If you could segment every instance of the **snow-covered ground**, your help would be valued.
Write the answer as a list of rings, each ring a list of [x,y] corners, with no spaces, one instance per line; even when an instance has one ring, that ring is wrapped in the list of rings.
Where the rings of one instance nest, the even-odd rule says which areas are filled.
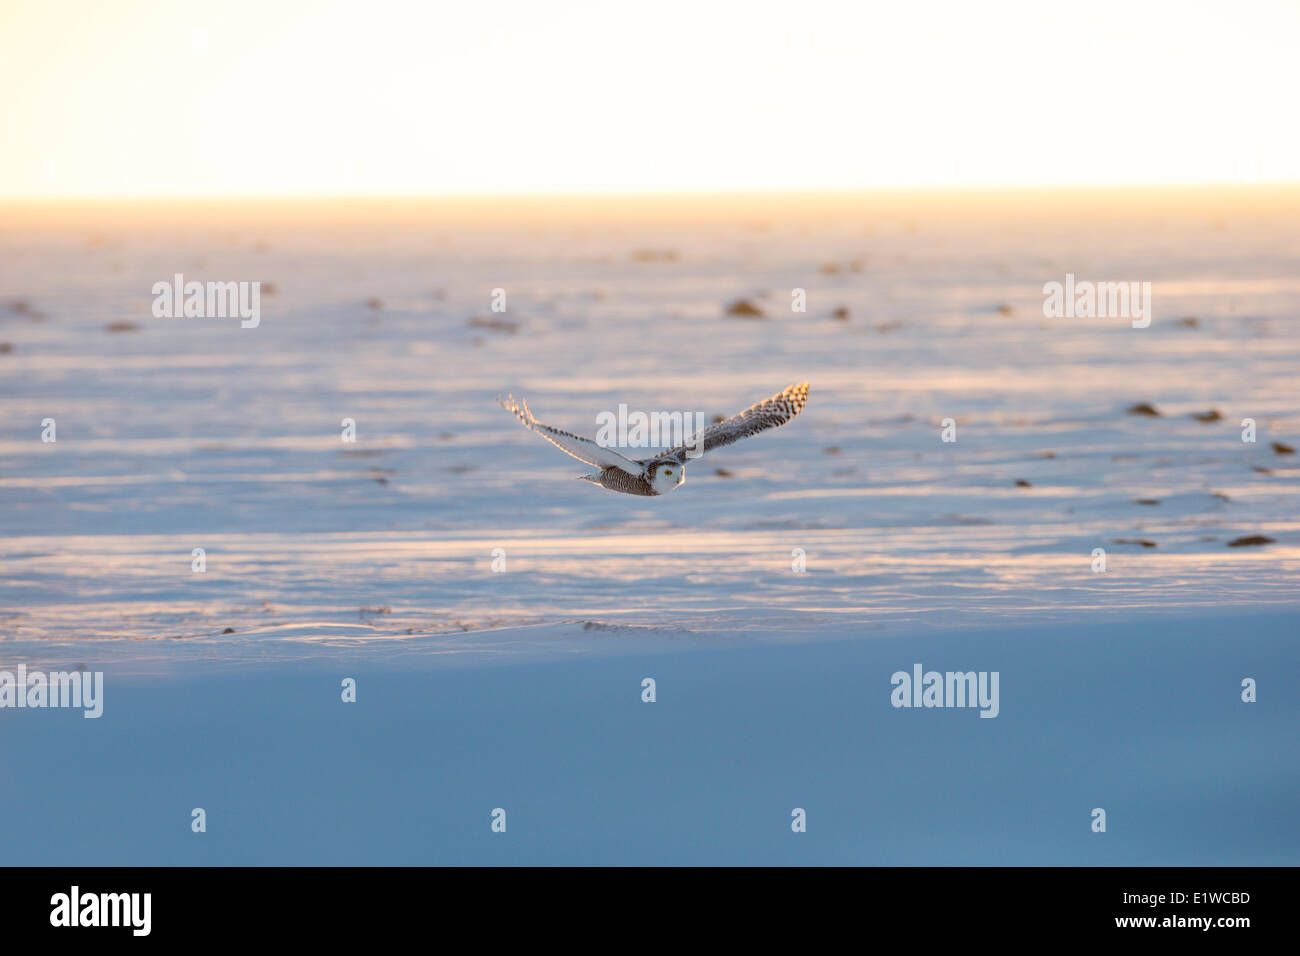
[[[0,222],[0,665],[103,670],[106,715],[0,710],[0,749],[13,769],[0,787],[0,815],[26,825],[6,846],[13,862],[1296,862],[1300,542],[1300,406],[1300,206],[1294,194],[984,203],[905,198],[770,203],[437,205],[9,209]],[[664,499],[622,497],[573,479],[589,469],[522,429],[493,399],[512,390],[545,422],[594,435],[598,412],[633,409],[729,414],[802,379],[813,384],[807,409],[790,425],[692,462],[685,485]],[[913,666],[1001,672],[1001,713],[891,708],[890,674]],[[151,285],[180,273],[193,280],[262,281],[261,322],[153,317]],[[1043,283],[1079,279],[1152,282],[1154,320],[1044,318]],[[191,835],[189,810],[202,805],[221,824]],[[725,316],[738,297],[756,304],[764,319]],[[492,808],[508,808],[508,834],[489,833]],[[343,676],[358,677],[358,703],[338,700]],[[1089,831],[1094,806],[1112,814],[1107,834]],[[808,809],[808,833],[790,833],[791,808]],[[1245,677],[1259,681],[1259,703],[1240,701]],[[645,676],[659,681],[659,700],[640,702]],[[806,291],[807,312],[791,311],[792,289]],[[42,442],[43,419],[56,420],[57,442]]]

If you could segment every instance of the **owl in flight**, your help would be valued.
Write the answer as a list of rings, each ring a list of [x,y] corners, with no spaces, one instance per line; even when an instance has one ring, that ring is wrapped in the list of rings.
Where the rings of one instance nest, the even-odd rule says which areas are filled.
[[[809,386],[807,382],[792,386],[730,418],[710,425],[688,443],[641,460],[631,460],[593,441],[539,422],[533,416],[525,402],[517,402],[512,395],[498,401],[526,426],[574,457],[601,469],[597,474],[578,476],[612,491],[645,496],[665,495],[684,482],[686,462],[690,459],[762,431],[782,425],[794,418],[805,407]]]

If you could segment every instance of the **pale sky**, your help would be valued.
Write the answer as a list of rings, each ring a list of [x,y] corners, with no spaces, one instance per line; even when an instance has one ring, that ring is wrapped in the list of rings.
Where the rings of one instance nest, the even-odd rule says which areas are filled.
[[[947,186],[1299,181],[1300,0],[865,0],[780,2],[565,0],[356,0],[0,0],[1,196],[285,195],[642,192]]]

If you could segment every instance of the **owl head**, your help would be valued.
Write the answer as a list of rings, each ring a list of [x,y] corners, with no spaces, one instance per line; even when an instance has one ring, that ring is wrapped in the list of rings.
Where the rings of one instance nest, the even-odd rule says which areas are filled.
[[[671,460],[651,462],[647,467],[647,480],[656,493],[662,495],[671,491],[683,483],[684,479],[684,467],[677,460]]]

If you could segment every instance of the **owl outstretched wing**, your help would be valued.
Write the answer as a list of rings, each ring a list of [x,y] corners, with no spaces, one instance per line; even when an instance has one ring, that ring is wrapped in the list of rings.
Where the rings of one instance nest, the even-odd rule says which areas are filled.
[[[804,408],[810,385],[805,382],[787,388],[781,392],[721,422],[714,423],[703,430],[702,437],[698,434],[689,442],[655,457],[659,459],[672,458],[685,465],[693,456],[697,457],[715,448],[731,444],[741,439],[771,428],[779,427],[794,418]]]
[[[643,471],[642,465],[598,444],[594,441],[545,424],[536,420],[525,402],[516,400],[512,395],[498,399],[499,404],[518,418],[521,423],[575,458],[600,468],[615,467],[633,476],[640,476]]]

